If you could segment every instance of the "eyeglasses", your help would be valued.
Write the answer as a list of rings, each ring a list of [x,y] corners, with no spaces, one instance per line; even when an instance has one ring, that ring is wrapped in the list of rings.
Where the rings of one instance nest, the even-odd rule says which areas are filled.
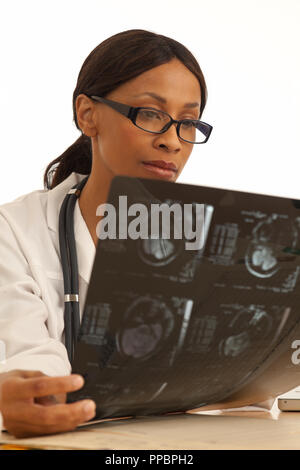
[[[86,95],[90,98],[95,101],[106,104],[132,121],[135,126],[147,132],[155,134],[161,134],[167,131],[173,123],[175,123],[178,137],[184,141],[194,144],[202,144],[207,142],[213,128],[211,125],[202,121],[193,119],[174,120],[168,113],[149,107],[133,107],[97,96],[92,96]]]

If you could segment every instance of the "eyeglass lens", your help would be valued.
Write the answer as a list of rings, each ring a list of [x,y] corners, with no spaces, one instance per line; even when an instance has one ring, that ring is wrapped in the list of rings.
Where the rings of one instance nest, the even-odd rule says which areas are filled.
[[[170,119],[168,115],[162,112],[157,111],[148,109],[140,109],[137,114],[136,119],[136,124],[141,128],[147,131],[154,132],[160,132],[167,126],[170,121]],[[180,125],[179,134],[182,139],[195,143],[200,143],[205,141],[207,136],[207,130],[205,126],[200,122],[196,120],[186,120]]]

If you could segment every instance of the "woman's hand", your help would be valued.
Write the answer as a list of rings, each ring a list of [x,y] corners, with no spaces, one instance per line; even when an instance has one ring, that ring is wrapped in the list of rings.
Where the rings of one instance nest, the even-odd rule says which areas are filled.
[[[89,420],[95,416],[95,403],[90,400],[83,400],[68,404],[66,404],[66,393],[80,389],[84,383],[83,378],[79,375],[73,375],[58,377],[50,377],[38,371],[31,371],[13,370],[13,371],[0,374],[0,409],[3,419],[3,424],[8,432],[18,438],[56,433],[70,431],[76,428],[79,424]]]

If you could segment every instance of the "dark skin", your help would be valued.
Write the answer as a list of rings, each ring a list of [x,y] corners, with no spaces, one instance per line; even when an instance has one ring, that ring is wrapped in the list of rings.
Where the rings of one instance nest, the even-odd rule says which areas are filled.
[[[174,124],[166,133],[158,135],[151,134],[137,128],[128,119],[102,103],[95,103],[83,94],[77,97],[76,108],[78,123],[84,134],[91,138],[92,146],[92,171],[79,199],[80,209],[95,245],[98,241],[96,231],[96,226],[100,219],[95,215],[98,205],[105,203],[112,178],[116,175],[124,175],[148,178],[163,178],[150,172],[144,165],[144,161],[162,160],[174,163],[177,170],[169,180],[176,181],[184,167],[193,149],[193,145],[179,139]],[[26,371],[15,370],[0,374],[0,409],[3,417],[4,425],[9,432],[17,437],[25,437],[71,431],[80,424],[92,418],[95,413],[95,404],[89,400],[82,400],[75,403],[66,404],[66,393],[80,389],[84,382],[83,378],[74,374],[62,377],[49,377],[38,371]],[[169,62],[146,72],[120,86],[109,94],[106,98],[133,106],[146,106],[165,111],[178,120],[186,118],[198,119],[200,110],[200,86],[197,78],[176,58]],[[248,399],[246,403],[227,402],[208,406],[200,409],[219,409],[251,403]],[[144,93],[153,93],[161,97],[164,102]],[[89,412],[83,408],[90,403]],[[77,376],[78,384],[72,383]]]

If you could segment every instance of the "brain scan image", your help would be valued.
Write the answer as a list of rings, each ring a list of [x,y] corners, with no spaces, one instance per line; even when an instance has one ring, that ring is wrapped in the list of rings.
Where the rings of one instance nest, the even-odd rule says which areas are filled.
[[[136,358],[141,358],[151,353],[156,347],[160,340],[162,336],[162,326],[158,323],[156,324],[148,325],[144,324],[136,325],[131,328],[127,328],[123,333],[121,345],[124,353],[128,356]]]
[[[159,238],[160,239],[147,239],[139,240],[138,248],[138,252],[140,257],[142,261],[149,265],[154,266],[165,266],[171,262],[182,253],[183,245],[182,240],[175,240]]]
[[[197,212],[197,204],[192,202],[190,211],[180,211],[180,216],[172,214],[169,220],[168,227],[164,228],[164,224],[159,223],[159,231],[162,235],[146,239],[139,239],[138,248],[138,254],[142,261],[148,265],[158,267],[167,265],[180,256],[185,248],[186,238],[191,241],[195,236],[195,232]],[[206,230],[207,230],[214,209],[210,206],[207,207]],[[174,201],[168,200],[164,203],[170,206]],[[152,226],[150,217],[149,222],[149,226]],[[184,228],[182,225],[184,221]]]
[[[282,255],[284,248],[289,247],[293,248],[296,246],[298,239],[298,231],[291,223],[284,219],[280,219],[275,213],[272,216],[256,225],[252,233],[252,239],[248,246],[245,256],[245,261],[246,267],[251,274],[260,278],[268,278],[273,276],[280,268],[280,258]]]
[[[252,244],[249,248],[246,257],[246,265],[249,271],[253,274],[258,277],[270,277],[274,275],[278,271],[279,267],[274,250],[270,247],[265,245],[257,244]]]
[[[237,356],[243,352],[250,344],[248,332],[242,332],[242,333],[232,336],[230,336],[220,344],[220,350],[222,351],[223,355],[229,357],[227,356],[233,357]]]
[[[147,359],[159,351],[164,341],[168,338],[172,331],[174,326],[174,317],[171,311],[163,301],[146,298],[139,298],[131,304],[124,315],[124,321],[121,328],[117,333],[117,344],[118,350],[123,356],[132,358],[138,360],[143,360]]]
[[[273,323],[272,317],[268,313],[256,306],[251,305],[247,308],[243,308],[237,313],[229,324],[228,335],[219,342],[219,354],[224,357],[236,357],[243,353],[247,349],[252,346],[255,341],[264,339],[264,338],[268,337],[271,331]]]

